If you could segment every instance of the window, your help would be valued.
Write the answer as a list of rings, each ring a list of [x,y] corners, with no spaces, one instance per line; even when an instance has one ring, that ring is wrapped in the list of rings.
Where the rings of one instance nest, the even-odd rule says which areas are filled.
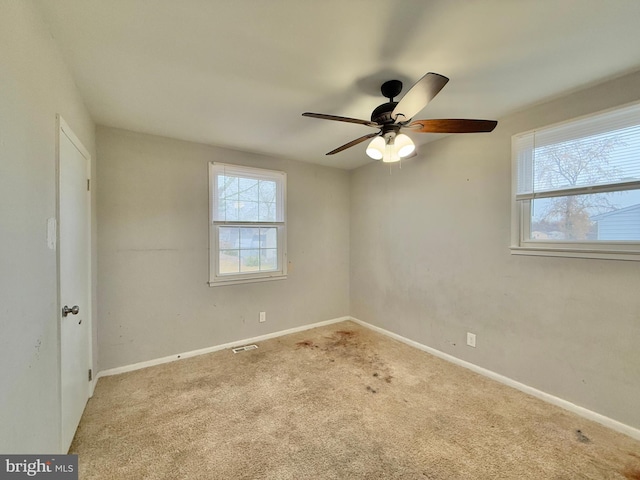
[[[640,104],[635,104],[513,136],[512,140],[513,156],[513,223],[512,254],[570,256],[640,260]]]
[[[286,278],[286,173],[276,171],[217,163],[210,163],[210,285],[224,285]]]

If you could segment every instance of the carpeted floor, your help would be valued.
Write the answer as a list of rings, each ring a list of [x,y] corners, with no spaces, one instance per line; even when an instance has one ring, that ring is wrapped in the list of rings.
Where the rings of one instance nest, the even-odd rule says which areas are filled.
[[[262,342],[257,350],[236,353],[222,351],[116,376],[101,378],[88,405],[70,451],[79,454],[80,479],[537,479],[640,479],[640,442],[457,366],[349,322],[345,322]]]

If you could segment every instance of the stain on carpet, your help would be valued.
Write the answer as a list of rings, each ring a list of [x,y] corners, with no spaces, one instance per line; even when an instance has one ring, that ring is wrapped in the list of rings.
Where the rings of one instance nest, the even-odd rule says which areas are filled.
[[[632,468],[628,468],[621,472],[624,477],[628,480],[640,480],[640,469],[631,467]]]
[[[373,377],[380,381],[381,385],[375,387],[367,384],[367,380],[363,378],[363,382],[369,392],[378,393],[383,384],[391,384],[393,377],[390,367],[383,361],[372,347],[371,338],[356,329],[340,329],[332,332],[328,335],[322,336],[313,340],[309,339],[302,340],[295,343],[296,349],[310,351],[312,355],[318,355],[327,362],[334,363],[336,358],[342,361],[346,360],[359,366],[363,377],[367,372],[373,372]]]
[[[356,332],[352,330],[339,330],[334,333],[337,335],[344,338],[354,337],[356,334]]]
[[[391,375],[386,375],[383,379],[378,372],[374,372],[376,373],[373,373],[373,377],[384,380],[387,383],[391,383],[393,378],[393,376]]]
[[[356,339],[356,332],[351,330],[340,330],[333,333],[329,338],[329,343],[327,344],[327,348],[352,347],[360,347],[359,343]]]
[[[584,443],[590,443],[591,441],[587,436],[583,434],[583,432],[579,429],[575,431],[576,435],[576,438],[579,442]]]

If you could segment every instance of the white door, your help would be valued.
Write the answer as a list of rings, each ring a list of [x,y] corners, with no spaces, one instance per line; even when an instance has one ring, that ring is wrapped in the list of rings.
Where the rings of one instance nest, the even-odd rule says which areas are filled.
[[[90,254],[90,198],[88,183],[90,168],[90,157],[88,153],[63,120],[59,116],[59,238],[60,284],[61,394],[62,416],[62,450],[66,453],[70,445],[90,394],[90,384],[88,376],[91,360]]]

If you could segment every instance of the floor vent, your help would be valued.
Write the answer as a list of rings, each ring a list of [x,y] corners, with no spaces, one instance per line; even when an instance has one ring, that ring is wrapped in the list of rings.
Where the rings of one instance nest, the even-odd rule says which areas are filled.
[[[245,351],[256,349],[258,348],[258,346],[254,344],[250,345],[249,345],[233,348],[232,351],[234,353],[239,353]]]

